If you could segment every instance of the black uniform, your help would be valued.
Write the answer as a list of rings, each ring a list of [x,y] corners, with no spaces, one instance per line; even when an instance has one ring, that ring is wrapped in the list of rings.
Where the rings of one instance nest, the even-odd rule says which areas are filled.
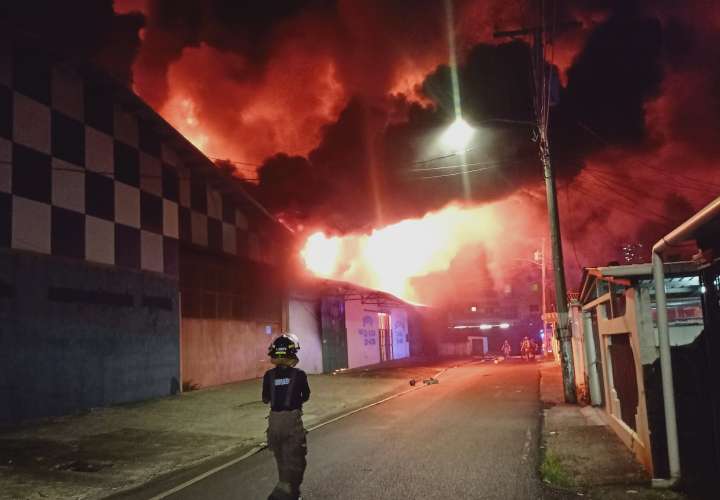
[[[302,410],[302,404],[308,400],[310,396],[310,389],[308,383],[307,376],[303,370],[289,367],[276,367],[266,372],[263,379],[263,386],[262,399],[264,403],[271,403],[271,411]]]
[[[271,405],[267,435],[268,447],[273,451],[278,467],[279,483],[269,498],[273,499],[298,499],[306,465],[306,433],[302,421],[302,404],[309,399],[310,393],[307,377],[304,371],[289,367],[279,366],[266,372],[263,379],[262,401]]]

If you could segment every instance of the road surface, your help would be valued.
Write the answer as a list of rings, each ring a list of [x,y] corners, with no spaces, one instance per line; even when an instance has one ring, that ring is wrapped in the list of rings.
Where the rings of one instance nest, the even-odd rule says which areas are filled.
[[[302,489],[304,498],[309,500],[332,499],[534,499],[551,497],[543,488],[537,474],[540,421],[537,366],[516,361],[498,364],[476,363],[452,369],[444,374],[439,384],[429,386],[360,412],[311,432],[308,436],[308,467]],[[215,499],[265,500],[276,482],[275,464],[270,452],[266,450],[166,497],[174,500]],[[137,498],[145,498],[139,491]]]

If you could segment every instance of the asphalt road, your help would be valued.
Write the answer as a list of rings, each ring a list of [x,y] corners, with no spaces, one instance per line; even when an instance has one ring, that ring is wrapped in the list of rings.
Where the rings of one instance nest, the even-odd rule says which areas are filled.
[[[452,369],[444,374],[439,384],[428,386],[348,417],[311,432],[308,436],[308,467],[302,489],[304,499],[523,499],[554,498],[544,491],[537,474],[540,422],[537,366],[518,362],[474,364]],[[265,499],[276,482],[275,464],[270,452],[266,450],[167,497],[174,500],[189,499]]]

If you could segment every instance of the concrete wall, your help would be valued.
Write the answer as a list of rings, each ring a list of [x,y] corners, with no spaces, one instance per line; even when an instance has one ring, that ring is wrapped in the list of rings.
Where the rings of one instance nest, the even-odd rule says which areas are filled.
[[[353,368],[378,363],[380,362],[380,356],[378,340],[378,322],[377,309],[364,306],[359,300],[350,300],[345,302],[348,355],[348,367]]]
[[[176,281],[160,274],[146,273],[87,263],[79,260],[0,250],[0,282],[3,292],[0,297],[0,423],[15,423],[25,419],[67,414],[84,409],[169,395],[179,388],[178,310]]]
[[[636,288],[625,289],[626,306],[625,315],[614,318],[607,318],[605,305],[612,299],[609,293],[598,298],[593,307],[585,306],[584,311],[596,310],[599,342],[596,346],[596,355],[601,367],[600,374],[603,381],[604,418],[616,434],[632,452],[649,473],[653,475],[654,467],[652,456],[651,429],[648,416],[648,403],[645,390],[645,379],[643,375],[643,354],[642,343],[645,336],[642,331],[648,327],[649,310],[644,303]],[[638,402],[635,412],[635,431],[622,420],[621,403],[613,378],[612,360],[610,350],[613,335],[628,335],[634,362]],[[583,378],[589,377],[587,363],[583,367]],[[573,341],[577,340],[573,334]]]
[[[469,356],[471,353],[471,346],[470,342],[465,339],[461,342],[451,342],[441,341],[438,345],[438,354],[441,356]]]
[[[321,326],[320,321],[319,300],[292,298],[289,302],[289,331],[297,336],[299,339],[301,347],[299,354],[300,361],[297,367],[309,373],[322,373],[323,368],[322,357]]]
[[[182,377],[183,383],[198,387],[205,387],[261,377],[267,369],[271,367],[267,353],[268,347],[274,337],[281,332],[279,323],[260,323],[236,320],[183,318],[181,327]]]

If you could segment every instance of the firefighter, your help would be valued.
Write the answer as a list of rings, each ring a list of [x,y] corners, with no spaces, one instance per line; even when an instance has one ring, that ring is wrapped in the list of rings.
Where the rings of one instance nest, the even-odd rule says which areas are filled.
[[[533,361],[535,359],[537,352],[537,344],[536,339],[532,338],[529,341],[529,345],[530,357]]]
[[[502,345],[501,350],[503,354],[506,359],[509,359],[512,350],[510,344],[507,339],[506,339]]]
[[[270,404],[270,411],[268,419],[267,440],[268,446],[272,451],[277,462],[279,480],[268,500],[295,500],[300,498],[300,488],[306,466],[306,431],[303,426],[302,417],[302,405],[310,398],[310,390],[305,372],[294,367],[298,362],[297,352],[300,348],[298,340],[293,334],[283,334],[274,340],[269,347],[270,362],[276,366],[266,372],[263,379],[262,401],[266,404]]]
[[[522,340],[521,342],[520,349],[522,359],[526,361],[529,361],[530,357],[530,348],[531,348],[529,339],[526,335]]]

